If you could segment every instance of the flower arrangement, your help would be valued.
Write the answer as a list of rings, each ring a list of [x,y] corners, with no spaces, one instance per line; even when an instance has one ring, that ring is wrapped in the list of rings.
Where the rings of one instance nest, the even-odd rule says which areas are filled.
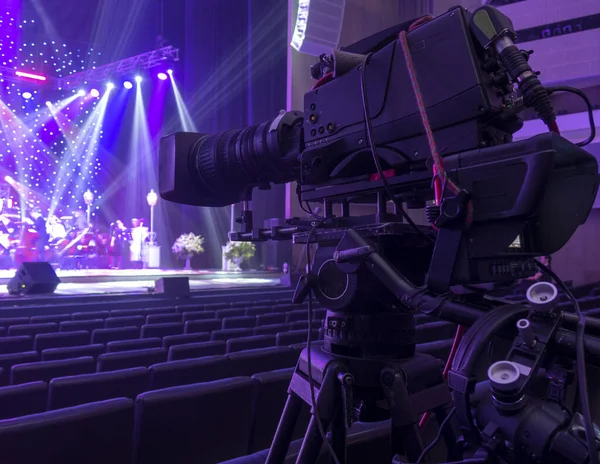
[[[232,261],[241,258],[245,260],[252,258],[256,252],[256,248],[254,244],[249,242],[228,242],[224,250],[224,255],[227,260]]]
[[[172,251],[175,256],[180,259],[187,259],[190,257],[204,252],[204,246],[203,248],[204,238],[200,235],[196,235],[192,233],[182,234],[175,242],[172,247]]]

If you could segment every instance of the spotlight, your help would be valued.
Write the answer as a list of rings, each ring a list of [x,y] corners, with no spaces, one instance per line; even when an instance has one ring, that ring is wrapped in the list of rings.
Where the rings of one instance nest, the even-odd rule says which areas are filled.
[[[77,93],[78,96],[81,97],[85,96],[86,92],[83,90],[79,90]]]
[[[138,84],[141,83],[142,79],[142,77],[138,75],[138,76],[135,77],[136,84],[137,82]]]
[[[126,89],[130,89],[134,86],[133,85],[130,81],[125,81],[124,84],[123,84]]]
[[[95,89],[92,89],[90,92],[91,97],[96,98],[97,98],[101,95],[100,94],[99,90]]]
[[[167,74],[172,75],[173,75],[173,71],[174,70],[170,69],[168,71],[167,69]]]
[[[115,85],[111,82],[108,82],[106,86],[108,90],[110,90],[114,89]]]
[[[163,81],[168,79],[168,78],[167,74],[166,74],[162,72],[160,72],[160,74],[159,72],[157,76],[160,80],[164,80]]]
[[[23,98],[27,100],[32,98],[32,94],[29,92],[23,92],[22,95]]]
[[[47,107],[51,107],[52,105],[51,101],[46,101],[45,103]]]

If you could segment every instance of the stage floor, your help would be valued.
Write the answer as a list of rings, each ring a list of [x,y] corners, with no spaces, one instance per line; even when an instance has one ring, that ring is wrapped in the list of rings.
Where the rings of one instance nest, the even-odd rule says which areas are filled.
[[[280,282],[281,272],[253,271],[232,272],[212,270],[160,270],[154,269],[132,270],[109,270],[103,269],[95,270],[89,269],[87,270],[71,270],[67,271],[57,270],[56,274],[62,280],[54,294],[61,295],[68,295],[140,293],[147,293],[153,290],[155,281],[164,277],[185,276],[189,278],[191,291],[234,288],[279,286]],[[6,285],[15,274],[15,270],[0,270],[0,297],[9,297]]]

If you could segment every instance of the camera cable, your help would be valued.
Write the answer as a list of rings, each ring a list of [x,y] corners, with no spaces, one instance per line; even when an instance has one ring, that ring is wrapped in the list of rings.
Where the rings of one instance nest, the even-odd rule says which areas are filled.
[[[594,140],[596,136],[596,128],[594,118],[594,110],[592,105],[589,99],[585,93],[579,89],[573,87],[567,86],[554,86],[552,87],[547,87],[546,90],[549,96],[556,92],[566,92],[574,94],[578,96],[583,100],[586,105],[588,116],[590,128],[590,135],[584,140],[580,142],[575,143],[577,146],[582,147],[586,146]]]

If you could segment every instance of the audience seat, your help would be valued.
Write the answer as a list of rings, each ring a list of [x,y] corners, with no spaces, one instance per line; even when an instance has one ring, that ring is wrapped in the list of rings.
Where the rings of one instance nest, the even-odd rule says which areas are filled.
[[[18,417],[31,414],[34,414],[46,411],[48,391],[48,384],[42,381],[38,381],[24,384],[0,387],[0,420]]]
[[[252,328],[256,326],[256,316],[242,316],[240,317],[234,317],[224,318],[222,321],[222,329]]]
[[[208,341],[206,342],[201,342],[177,345],[172,346],[169,350],[168,355],[168,361],[172,361],[184,359],[198,358],[206,356],[223,355],[226,353],[226,341]]]
[[[102,311],[76,312],[72,314],[71,320],[75,321],[86,320],[105,319],[109,317],[109,311],[104,310]]]
[[[135,464],[145,464],[150,462],[182,464],[193,463],[213,464],[244,454],[247,450],[252,422],[252,404],[255,382],[247,378],[232,378],[201,384],[175,387],[141,394],[136,400],[135,443]]]
[[[307,321],[308,317],[308,311],[306,310],[295,310],[288,312],[286,316],[286,322],[289,323],[300,321]]]
[[[92,320],[70,321],[65,321],[60,323],[60,332],[76,331],[85,330],[91,332],[96,329],[103,328],[105,323],[103,319],[94,319]]]
[[[139,339],[131,340],[115,341],[107,343],[106,348],[106,353],[111,353],[127,351],[138,350],[154,348],[159,348],[162,346],[162,342],[160,338],[148,338],[146,339]]]
[[[134,316],[112,317],[106,319],[104,328],[133,327],[131,326],[140,327],[145,324],[145,316],[141,315]]]
[[[137,327],[131,326],[133,327],[122,327],[112,328],[96,329],[92,332],[91,341],[92,344],[106,344],[110,342],[139,339],[140,335],[140,329]]]
[[[454,341],[453,339],[448,339],[444,340],[440,340],[426,343],[421,343],[416,345],[416,351],[420,353],[428,354],[437,358],[445,361],[448,357],[452,346]]]
[[[146,349],[107,353],[98,356],[97,372],[104,372],[137,367],[147,367],[153,364],[165,362],[167,358],[167,351],[162,348],[150,348]]]
[[[254,335],[258,335],[275,334],[289,331],[290,329],[288,325],[284,323],[280,324],[274,324],[259,326],[254,329]]]
[[[265,314],[257,316],[256,326],[264,326],[278,324],[282,324],[286,323],[286,313],[272,313],[270,314]]]
[[[53,322],[59,324],[60,322],[67,321],[71,320],[71,314],[59,314],[55,315],[46,315],[32,316],[30,319],[30,323],[35,324],[40,323],[44,323]]]
[[[308,334],[308,330],[296,330],[292,331],[285,332],[276,334],[276,346],[289,346],[295,344],[301,343],[307,341]],[[313,329],[311,335],[311,340],[319,340],[319,333],[318,329]]]
[[[214,330],[211,334],[211,341],[220,341],[218,340],[226,341],[233,338],[249,337],[254,335],[254,328],[239,328],[241,329],[236,329]]]
[[[216,315],[215,311],[193,311],[189,312],[184,312],[182,315],[182,322],[197,320],[215,319]]]
[[[271,334],[269,335],[260,335],[228,339],[226,343],[226,352],[230,353],[253,349],[270,347],[276,344],[276,336]]]
[[[85,331],[61,332],[40,334],[36,335],[34,342],[34,349],[41,352],[46,349],[53,348],[58,348],[78,346],[89,344],[90,340],[89,332]]]
[[[219,303],[215,303],[205,304],[204,306],[204,310],[213,311],[215,311],[230,308],[230,303],[226,303],[223,302]]]
[[[230,365],[226,356],[207,356],[200,358],[171,361],[152,365],[149,369],[150,373],[150,389],[155,390],[174,386],[205,382],[231,377]]]
[[[221,329],[222,325],[222,319],[207,319],[205,320],[190,320],[185,323],[184,333],[188,334],[189,333],[210,332]]]
[[[21,336],[28,335],[33,337],[38,334],[50,333],[58,331],[58,324],[52,322],[47,323],[29,324],[17,325],[13,325],[8,328],[7,336]]]
[[[251,376],[257,373],[292,367],[296,365],[298,357],[295,351],[289,347],[270,347],[250,350],[233,353],[226,355],[230,363],[230,367],[232,375],[239,376]]]
[[[162,347],[169,351],[171,346],[192,343],[204,342],[210,340],[210,334],[206,332],[200,332],[202,333],[182,334],[167,336],[163,337],[162,342]]]
[[[114,310],[110,311],[110,317],[133,316],[141,315],[146,316],[152,314],[160,314],[175,313],[175,307],[163,308],[154,308],[136,309]]]
[[[58,409],[115,398],[126,398],[135,399],[139,394],[148,390],[149,386],[149,371],[143,367],[129,369],[72,376],[53,379],[49,384],[48,403],[48,410]]]
[[[8,317],[4,318],[0,318],[0,326],[3,327],[8,327],[14,325],[29,324],[30,322],[30,318],[28,317]]]
[[[248,316],[256,316],[271,313],[272,310],[270,306],[254,306],[256,307],[251,307],[246,309],[246,311],[245,315]]]
[[[34,351],[23,352],[10,354],[0,354],[0,369],[2,370],[2,374],[0,376],[0,385],[5,385],[9,383],[10,378],[10,374],[12,366],[19,364],[37,362],[40,358],[38,352]]]
[[[444,321],[437,321],[435,322],[430,322],[416,326],[415,340],[417,344],[430,342],[452,338],[454,337],[456,330],[456,324]]]
[[[146,319],[145,323],[148,324],[175,323],[182,323],[182,315],[175,313],[173,314],[153,314],[146,316]]]
[[[184,330],[184,326],[183,323],[165,323],[147,324],[142,326],[141,331],[141,338],[154,338],[156,337],[161,338],[165,336],[173,335],[182,334]]]
[[[92,373],[96,371],[96,360],[90,356],[78,358],[50,361],[45,361],[14,365],[11,369],[11,384],[14,385],[37,381],[44,381],[49,382],[52,378],[74,375]]]
[[[0,338],[0,355],[5,354],[18,353],[33,350],[33,337],[28,335],[24,335],[22,336],[6,337]]]
[[[226,309],[218,310],[216,313],[217,318],[223,319],[226,318],[237,317],[241,317],[245,316],[246,310],[242,308],[238,308],[234,309]]]
[[[47,463],[52,464],[131,464],[133,452],[132,446],[133,424],[133,400],[122,398],[98,403],[94,403],[7,420],[0,422],[0,441],[1,459],[3,463],[20,464]]]
[[[101,354],[105,353],[106,347],[102,344],[91,344],[82,346],[59,348],[54,348],[43,350],[41,353],[41,361],[48,361],[70,359],[84,357],[91,357],[95,359]]]

